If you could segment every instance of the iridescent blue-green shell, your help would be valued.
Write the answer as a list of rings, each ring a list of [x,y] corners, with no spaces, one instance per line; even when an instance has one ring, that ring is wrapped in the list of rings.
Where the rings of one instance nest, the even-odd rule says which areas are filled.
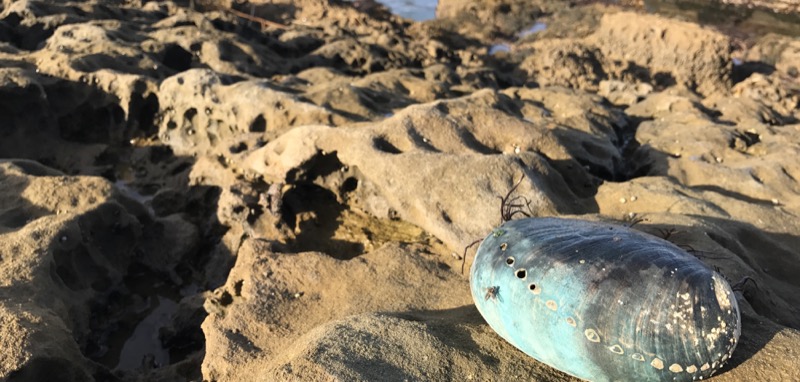
[[[734,294],[723,277],[683,250],[664,240],[622,226],[559,218],[532,218],[506,222],[491,233],[480,245],[471,269],[470,282],[473,299],[484,318],[499,335],[535,359],[576,377],[593,381],[690,381],[709,377],[729,359],[738,341],[741,325],[740,314]]]

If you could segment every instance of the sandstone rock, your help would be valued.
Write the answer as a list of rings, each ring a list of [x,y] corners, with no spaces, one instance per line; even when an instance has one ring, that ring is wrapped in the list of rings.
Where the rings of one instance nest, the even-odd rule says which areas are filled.
[[[400,313],[366,314],[347,317],[313,329],[282,354],[275,366],[267,370],[262,377],[266,379],[289,380],[310,378],[318,380],[343,379],[358,381],[399,378],[449,380],[471,380],[513,379],[523,375],[546,381],[575,381],[576,379],[537,363],[532,363],[519,351],[508,352],[494,350],[505,345],[483,325],[477,311],[467,307],[416,313]],[[363,344],[354,348],[348,343]]]
[[[1,363],[0,375],[5,379],[17,374],[39,376],[37,369],[48,365],[72,380],[84,380],[94,372],[94,367],[81,353],[80,347],[89,335],[89,303],[91,298],[121,281],[121,277],[132,256],[130,249],[106,247],[134,239],[140,234],[138,223],[114,201],[112,187],[108,182],[94,178],[69,178],[34,162],[20,161],[4,161],[0,165],[4,187],[1,208],[4,212],[1,256],[4,262],[0,275],[3,284],[2,309],[3,330],[1,342],[14,346]],[[118,243],[109,242],[110,229],[101,225],[105,217],[111,217],[113,211],[117,211]],[[54,194],[44,190],[58,190]]]
[[[728,36],[696,24],[629,12],[613,5],[541,1],[440,2],[440,19],[414,24],[366,1],[291,0],[240,2],[222,0],[122,2],[112,7],[94,0],[65,3],[28,0],[7,2],[0,11],[0,321],[0,379],[17,380],[122,380],[126,381],[225,380],[569,380],[568,376],[530,359],[492,332],[472,306],[465,277],[459,274],[465,245],[487,234],[500,220],[499,201],[525,173],[512,198],[528,213],[618,222],[671,240],[735,282],[746,276],[753,278],[737,297],[745,322],[739,347],[719,380],[800,380],[797,374],[798,323],[798,190],[796,41],[787,37]],[[508,46],[506,53],[490,54],[492,44]],[[731,44],[737,49],[732,69]]]
[[[650,151],[651,165],[650,175],[663,174],[674,177],[682,183],[696,188],[712,190],[753,203],[777,206],[797,206],[797,184],[792,181],[795,165],[791,158],[796,155],[798,148],[791,137],[797,134],[797,125],[777,127],[747,123],[746,128],[715,123],[701,119],[694,120],[662,122],[656,121],[642,123],[637,131],[637,140]],[[686,127],[681,129],[668,128],[679,124]]]
[[[528,72],[530,81],[534,81],[543,86],[549,86],[556,85],[596,91],[599,82],[606,79],[607,75],[602,66],[603,55],[597,47],[584,45],[579,41],[560,40],[556,39],[552,40],[547,39],[535,42],[526,46],[530,51],[524,61],[520,64],[520,68]]]
[[[494,93],[485,91],[463,99],[411,107],[379,124],[365,126],[332,128],[313,126],[293,129],[245,159],[244,166],[264,176],[268,182],[291,182],[304,173],[314,173],[310,168],[321,153],[334,153],[343,165],[357,170],[355,194],[362,208],[378,217],[389,217],[393,209],[403,219],[418,225],[432,233],[454,249],[487,232],[499,219],[498,199],[524,172],[527,177],[519,191],[531,201],[530,209],[537,215],[546,215],[561,211],[574,211],[582,208],[582,202],[572,194],[562,175],[549,164],[553,161],[566,161],[564,169],[580,174],[589,181],[582,167],[570,159],[565,148],[545,126],[508,115],[486,106],[514,107],[508,101]],[[457,189],[461,198],[453,199],[445,197]],[[421,199],[414,196],[421,188],[427,191]],[[388,178],[381,174],[397,174]],[[300,173],[294,172],[298,168],[305,169]]]
[[[436,13],[437,19],[452,22],[461,33],[472,36],[478,36],[485,39],[491,39],[499,37],[509,37],[534,24],[536,18],[551,10],[558,9],[559,3],[550,1],[538,1],[534,2],[511,0],[474,1],[456,1],[444,0],[437,3]]]
[[[176,216],[156,221],[149,220],[144,209],[119,194],[107,180],[95,177],[70,177],[34,162],[14,160],[0,163],[1,180],[4,186],[0,201],[0,237],[0,258],[5,262],[0,271],[0,281],[4,285],[0,315],[3,325],[0,342],[15,346],[0,362],[0,376],[14,380],[34,380],[56,372],[65,380],[84,381],[108,372],[86,357],[96,356],[92,349],[116,319],[111,317],[97,320],[97,304],[121,304],[127,289],[125,279],[133,263],[140,262],[160,271],[171,272],[195,241],[196,228]]]
[[[268,243],[249,239],[239,252],[237,262],[224,287],[217,289],[205,305],[209,315],[203,324],[206,340],[206,352],[223,356],[208,358],[203,365],[204,378],[211,380],[248,379],[269,380],[268,374],[262,375],[260,371],[280,366],[279,359],[286,357],[287,349],[305,333],[319,325],[355,314],[376,311],[402,312],[407,311],[451,309],[466,305],[470,300],[462,279],[451,272],[438,268],[435,258],[409,246],[389,245],[350,261],[337,260],[320,253],[281,254],[270,252]],[[426,288],[425,293],[418,293],[419,288]],[[371,287],[360,287],[366,281]],[[356,286],[350,280],[359,280]],[[303,347],[304,340],[298,346]]]
[[[677,83],[706,95],[715,92],[725,92],[730,88],[731,64],[728,39],[720,33],[689,23],[667,19],[652,15],[637,15],[626,12],[607,14],[602,18],[599,29],[586,40],[598,46],[607,62],[617,61],[622,66],[617,71],[639,71],[643,67],[645,77],[654,78],[659,83],[658,76],[669,77]],[[695,52],[691,56],[685,52]]]
[[[334,115],[328,110],[302,101],[286,92],[274,90],[269,82],[246,81],[233,83],[211,71],[197,69],[164,80],[159,88],[164,95],[160,102],[163,118],[159,128],[159,134],[179,155],[196,152],[203,153],[212,151],[222,143],[225,149],[233,143],[233,139],[240,139],[247,134],[253,134],[257,136],[273,136],[281,133],[293,126],[322,120],[334,124]],[[260,107],[249,107],[254,104],[261,105]]]
[[[800,98],[796,90],[796,86],[786,86],[785,82],[775,76],[766,76],[756,73],[734,86],[732,90],[734,95],[741,97],[754,99],[770,107],[781,115],[796,119],[798,115],[798,105],[800,105]]]
[[[613,109],[603,105],[601,97],[584,92],[558,87],[536,89],[520,88],[510,88],[505,92],[513,95],[516,102],[522,105],[520,111],[526,120],[537,123],[554,121],[558,125],[548,125],[548,129],[553,133],[573,158],[581,164],[585,170],[601,179],[612,180],[626,177],[627,168],[621,161],[621,151],[627,138],[632,132],[625,116]],[[556,164],[576,194],[584,196],[586,192],[593,191],[592,181],[588,180],[568,164],[561,165]]]
[[[605,97],[612,103],[616,105],[633,105],[653,91],[653,87],[650,85],[645,83],[633,85],[630,85],[621,81],[609,80],[599,82],[598,94],[599,94]]]

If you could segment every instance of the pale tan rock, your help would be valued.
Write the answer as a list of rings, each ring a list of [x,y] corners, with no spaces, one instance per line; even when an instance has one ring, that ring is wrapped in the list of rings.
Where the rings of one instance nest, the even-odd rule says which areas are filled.
[[[196,240],[196,228],[178,216],[152,221],[144,209],[122,196],[111,183],[102,178],[69,176],[31,161],[19,160],[2,160],[0,164],[0,181],[4,186],[0,198],[0,274],[0,320],[3,324],[0,333],[0,342],[14,347],[0,359],[0,377],[34,381],[57,372],[63,380],[82,381],[91,379],[102,370],[82,353],[88,344],[96,342],[104,323],[93,318],[97,304],[120,303],[107,295],[122,286],[130,265],[137,260],[165,272],[171,272]],[[146,256],[139,255],[144,249]]]
[[[628,11],[603,15],[599,28],[586,40],[599,48],[606,61],[614,60],[622,62],[623,66],[633,64],[646,68],[651,78],[661,73],[672,77],[676,83],[682,84],[703,94],[728,91],[731,85],[731,68],[729,39],[718,32],[693,24],[652,15],[635,14]]]
[[[255,370],[279,366],[276,360],[286,355],[287,349],[305,333],[319,325],[355,314],[379,311],[398,312],[457,308],[469,304],[470,298],[463,279],[449,271],[438,268],[435,256],[423,254],[412,245],[387,245],[357,259],[344,261],[319,253],[284,254],[271,252],[268,243],[250,239],[244,243],[225,286],[217,289],[204,305],[209,314],[203,325],[207,340],[206,347],[208,353],[222,355],[208,358],[203,365],[204,378],[211,380],[226,380],[239,378],[269,380],[267,376],[256,376]],[[419,288],[425,288],[426,293],[418,293]]]
[[[732,90],[734,95],[740,97],[753,99],[766,105],[782,115],[789,116],[797,118],[798,108],[800,104],[800,96],[796,93],[797,85],[789,86],[779,77],[775,75],[766,76],[758,73],[755,73],[743,81],[735,85]]]
[[[436,11],[437,21],[452,23],[454,28],[464,35],[490,39],[513,36],[520,31],[533,25],[537,18],[556,9],[563,8],[563,4],[559,4],[555,1],[526,1],[514,0],[466,1],[444,0],[437,2]]]
[[[745,318],[741,342],[721,380],[798,380],[796,364],[798,343],[798,207],[796,43],[790,38],[767,37],[739,56],[744,62],[732,69],[728,45],[751,46],[694,24],[597,5],[583,6],[560,1],[440,2],[441,19],[418,24],[390,15],[366,1],[334,2],[325,0],[232,2],[224,0],[103,4],[92,0],[64,3],[31,0],[7,2],[0,11],[0,157],[0,169],[0,344],[0,379],[19,380],[160,380],[570,380],[564,375],[529,358],[495,335],[472,306],[465,277],[459,274],[464,245],[486,235],[500,220],[499,201],[524,172],[526,179],[515,193],[531,200],[532,215],[567,215],[583,219],[625,221],[650,234],[669,237],[735,282],[747,275],[754,279],[738,297]],[[124,363],[142,368],[113,372],[120,346],[157,302],[175,306],[142,353],[130,352]],[[516,34],[538,21],[546,30],[525,36]],[[491,55],[489,46],[506,42],[509,52]],[[146,352],[168,352],[174,357],[157,359]],[[729,94],[731,72],[737,82]]]
[[[578,174],[586,175],[579,163],[569,160],[567,151],[545,125],[530,122],[499,112],[487,105],[509,102],[492,92],[484,91],[463,99],[410,107],[379,124],[336,128],[309,126],[295,129],[253,153],[242,164],[263,176],[270,182],[291,182],[287,175],[298,176],[293,170],[299,168],[309,171],[313,159],[321,153],[333,153],[344,165],[357,170],[358,189],[354,192],[360,206],[377,217],[389,217],[393,209],[399,217],[422,227],[455,249],[481,236],[499,221],[500,212],[497,201],[524,173],[527,177],[518,191],[531,201],[530,210],[539,216],[581,208],[581,200],[573,196],[562,175],[548,163],[552,160],[566,160]],[[449,198],[454,191],[460,194],[460,198]]]
[[[179,154],[215,152],[220,145],[225,151],[236,139],[241,140],[249,134],[256,136],[273,136],[284,132],[293,126],[322,121],[333,124],[336,116],[328,110],[303,101],[285,92],[273,89],[269,82],[261,81],[248,81],[226,84],[223,77],[210,70],[194,69],[169,78],[162,82],[159,89],[163,95],[160,101],[163,117],[159,130],[160,138],[166,142]]]
[[[528,72],[529,81],[533,81],[542,86],[563,86],[584,89],[591,91],[597,91],[600,81],[605,80],[607,75],[602,65],[603,55],[597,46],[584,44],[580,40],[560,39],[544,39],[525,46],[530,50],[523,62],[520,64],[520,68]]]
[[[598,94],[599,94],[605,97],[614,104],[619,105],[631,105],[637,102],[652,92],[654,88],[650,85],[645,83],[633,85],[630,85],[621,81],[602,81],[599,83]]]

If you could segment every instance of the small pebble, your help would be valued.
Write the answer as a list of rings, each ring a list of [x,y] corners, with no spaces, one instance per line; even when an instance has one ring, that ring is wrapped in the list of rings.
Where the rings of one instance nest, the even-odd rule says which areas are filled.
[[[624,198],[620,198],[619,201],[619,202],[624,204],[627,201],[626,198],[622,197]]]

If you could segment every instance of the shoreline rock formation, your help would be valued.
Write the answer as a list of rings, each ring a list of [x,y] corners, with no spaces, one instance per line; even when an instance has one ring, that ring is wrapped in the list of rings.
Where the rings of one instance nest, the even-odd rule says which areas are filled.
[[[617,222],[669,239],[735,281],[747,275],[757,282],[738,296],[743,312],[742,340],[728,367],[713,380],[790,380],[800,378],[795,364],[800,346],[800,254],[800,209],[798,39],[776,34],[741,36],[717,28],[597,3],[495,1],[441,2],[439,19],[416,23],[362,2],[316,0],[237,3],[206,1],[8,1],[0,8],[0,300],[0,378],[30,382],[55,373],[69,381],[220,380],[571,380],[567,375],[535,362],[499,338],[482,320],[470,300],[468,279],[460,273],[464,246],[487,233],[500,219],[499,199],[525,174],[517,193],[531,201],[525,210],[535,216],[567,216]],[[536,23],[543,25],[536,32],[518,33]]]

